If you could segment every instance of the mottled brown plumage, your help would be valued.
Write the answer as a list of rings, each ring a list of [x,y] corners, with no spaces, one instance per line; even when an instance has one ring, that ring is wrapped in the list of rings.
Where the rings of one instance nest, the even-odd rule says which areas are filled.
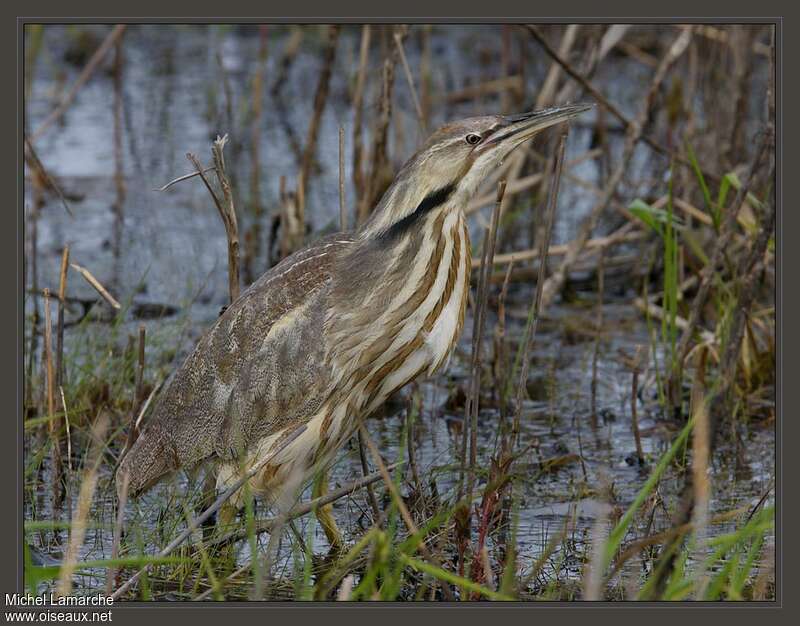
[[[318,471],[330,465],[339,447],[352,435],[359,416],[367,416],[393,392],[417,376],[444,366],[463,326],[470,275],[470,241],[462,210],[483,178],[512,149],[541,128],[566,120],[587,107],[569,106],[516,117],[488,116],[464,120],[442,127],[404,166],[366,224],[354,233],[340,233],[322,239],[284,260],[251,285],[216,321],[176,373],[160,397],[146,429],[119,465],[118,484],[127,473],[130,493],[138,494],[169,473],[213,458],[218,464],[218,487],[227,487],[302,423],[307,429],[250,480],[251,487],[283,510],[292,504],[303,485]]]

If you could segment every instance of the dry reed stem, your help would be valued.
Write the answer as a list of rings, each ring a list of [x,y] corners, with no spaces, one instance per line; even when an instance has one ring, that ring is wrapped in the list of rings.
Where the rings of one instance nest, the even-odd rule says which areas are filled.
[[[98,293],[102,297],[115,309],[121,309],[121,305],[105,288],[94,276],[89,270],[75,263],[70,263],[70,266],[81,274],[84,278]]]
[[[89,513],[97,482],[99,466],[103,459],[103,439],[109,425],[108,415],[101,413],[91,428],[92,440],[87,469],[84,473],[80,488],[77,506],[72,520],[70,540],[59,574],[59,578],[56,588],[56,595],[62,597],[70,595],[72,588],[72,575],[75,570],[85,535]]]
[[[588,240],[582,249],[586,251],[603,250],[611,246],[619,244],[640,241],[648,237],[648,233],[638,230],[634,230],[635,226],[631,224],[626,224],[617,231],[609,235]],[[539,259],[541,255],[540,247],[497,255],[494,260],[494,265],[504,265],[508,263]],[[547,259],[553,257],[566,255],[569,251],[572,243],[551,245],[546,254]],[[480,260],[473,260],[471,268],[475,269],[480,266]]]
[[[484,255],[477,295],[472,346],[472,359],[470,400],[467,404],[468,411],[465,416],[470,418],[470,433],[469,472],[467,476],[467,492],[468,502],[472,501],[476,476],[477,454],[477,427],[481,380],[481,355],[487,303],[489,294],[489,273],[494,261],[498,225],[507,182],[503,180],[498,185],[496,201],[491,220],[486,241],[487,249]]]
[[[423,135],[427,132],[425,121],[420,102],[414,83],[413,78],[404,50],[403,39],[399,33],[395,32],[393,38],[398,51],[401,62],[415,109],[421,130]]]
[[[343,579],[339,589],[337,593],[337,601],[349,601],[351,596],[354,584],[354,577],[351,573]]]
[[[345,172],[344,161],[345,157],[344,134],[344,127],[340,125],[339,130],[339,201],[340,231],[346,231],[348,227],[347,213],[345,201]]]
[[[563,285],[570,268],[588,240],[598,220],[610,204],[633,156],[636,145],[641,136],[656,94],[668,71],[686,49],[691,39],[691,27],[686,27],[675,40],[655,73],[647,92],[644,103],[635,122],[628,125],[623,155],[617,168],[612,175],[604,191],[603,197],[593,208],[590,213],[581,223],[578,235],[571,243],[560,266],[546,282],[543,295],[543,303],[546,308]]]
[[[67,244],[63,250],[60,271],[57,320],[56,351],[56,386],[60,386],[63,384],[64,368],[63,350],[65,303],[70,250]]]
[[[295,26],[285,46],[279,65],[276,77],[271,87],[270,92],[273,97],[278,96],[288,77],[289,71],[296,57],[300,47],[304,33],[300,26]]]
[[[710,439],[708,409],[705,399],[705,382],[707,350],[702,348],[697,355],[697,370],[691,392],[690,410],[694,420],[692,444],[692,479],[694,504],[692,514],[692,523],[695,535],[694,557],[697,563],[702,563],[706,553],[707,543],[706,531],[708,526],[711,489],[708,473],[710,465]],[[702,572],[695,591],[695,599],[703,599],[708,580],[706,573]]]
[[[193,520],[182,533],[158,553],[157,557],[166,557],[176,548],[182,544],[192,533],[192,528],[200,527],[204,521],[210,518],[226,502],[249,480],[255,475],[276,456],[286,449],[290,444],[306,430],[306,425],[297,428],[274,449],[222,493],[206,510]],[[128,590],[141,575],[150,568],[150,563],[140,569],[110,596],[115,600]]]
[[[59,386],[59,390],[64,414],[67,442],[67,457],[68,467],[71,473],[73,471],[71,460],[72,455],[71,432],[70,422],[63,387]]]
[[[24,142],[24,157],[26,162],[39,178],[42,183],[57,195],[67,213],[72,217],[75,217],[62,191],[57,183],[47,171],[38,156],[29,138],[25,135]]]
[[[219,198],[205,175],[205,171],[194,154],[186,152],[186,157],[193,165],[213,199],[224,226],[226,234],[228,254],[229,299],[231,303],[238,298],[240,290],[239,267],[239,240],[236,214],[229,177],[226,171],[223,153],[224,147],[227,142],[227,134],[222,137],[218,136],[212,145],[212,154],[214,162],[213,169],[216,173],[218,182],[223,192],[224,203]]]
[[[117,510],[117,516],[114,529],[111,558],[113,560],[118,558],[124,522],[124,515],[129,489],[129,476],[127,473],[123,476],[121,489],[118,495]],[[107,571],[106,582],[106,596],[112,594],[118,569],[114,567],[110,567]]]
[[[145,324],[140,324],[138,331],[138,340],[137,363],[135,386],[135,395],[133,405],[137,409],[143,400],[144,371],[145,365],[145,352],[146,330]]]
[[[336,47],[341,27],[337,24],[332,24],[328,28],[326,45],[323,54],[323,59],[314,99],[313,114],[308,128],[305,148],[303,153],[299,180],[305,188],[310,179],[312,166],[316,153],[317,140],[323,112],[327,102],[333,65],[336,53]]]
[[[443,100],[448,103],[454,104],[469,101],[480,97],[497,93],[504,93],[509,92],[520,93],[524,87],[523,76],[519,75],[513,75],[497,79],[489,80],[478,84],[465,87],[456,91],[452,91],[443,96],[440,96],[439,100]]]
[[[520,371],[515,398],[515,410],[512,434],[512,452],[515,448],[519,435],[523,391],[526,387],[529,365],[530,354],[542,306],[545,283],[544,279],[547,262],[545,254],[540,264],[539,273],[536,284],[536,293],[532,306],[532,314],[526,325]],[[554,163],[552,176],[548,191],[544,235],[541,242],[541,251],[549,250],[562,171],[567,137],[569,129],[567,125],[561,133]]]
[[[604,316],[605,266],[605,248],[600,247],[599,251],[597,277],[597,287],[598,297],[596,309],[596,332],[594,342],[591,368],[592,372],[590,387],[590,396],[591,408],[590,417],[592,428],[596,429],[598,424],[597,415],[597,401],[598,363],[601,339],[603,334]]]
[[[583,595],[581,599],[587,601],[598,601],[603,600],[603,591],[605,578],[603,564],[605,549],[608,537],[605,528],[608,523],[608,512],[603,508],[598,515],[592,527],[591,534],[592,555],[583,582]]]
[[[372,166],[369,176],[365,182],[365,194],[359,210],[364,219],[374,207],[388,182],[391,172],[387,150],[388,146],[388,131],[392,115],[392,99],[394,84],[394,73],[399,54],[396,46],[384,61],[382,87],[379,106],[379,115],[374,134],[373,146],[370,155]],[[395,32],[403,42],[408,34],[408,26],[400,25],[395,28]]]
[[[45,119],[31,136],[32,142],[39,138],[52,124],[60,118],[69,107],[76,95],[93,74],[96,69],[107,53],[117,40],[123,33],[126,27],[126,24],[117,24],[91,57],[86,66],[56,107]]]
[[[52,418],[55,414],[55,376],[52,351],[52,328],[50,304],[50,291],[46,287],[43,291],[45,315],[45,339],[46,395],[48,411],[48,416]],[[50,419],[48,423],[48,431],[50,436],[52,448],[52,466],[51,470],[54,517],[58,516],[57,512],[61,498],[61,477],[62,473],[60,443],[60,434],[54,420]]]
[[[632,364],[631,410],[631,419],[638,464],[644,464],[644,457],[638,420],[637,404],[639,384],[639,377],[642,370],[646,365],[647,353],[647,349],[639,344],[636,349]]]
[[[363,112],[363,96],[366,77],[370,36],[370,24],[365,24],[362,29],[359,59],[359,65],[353,99],[354,118],[353,137],[353,180],[356,196],[356,206],[361,209],[365,188],[364,173],[362,167],[364,155],[364,146],[362,140]],[[362,211],[358,210],[356,217],[356,224],[363,222],[367,215],[362,215]]]
[[[562,70],[560,65],[554,59],[539,90],[536,101],[536,109],[543,109],[552,103],[556,95],[556,89],[559,77]],[[576,36],[581,26],[578,24],[570,24],[566,28],[562,37],[558,53],[561,58],[568,58],[576,39]]]

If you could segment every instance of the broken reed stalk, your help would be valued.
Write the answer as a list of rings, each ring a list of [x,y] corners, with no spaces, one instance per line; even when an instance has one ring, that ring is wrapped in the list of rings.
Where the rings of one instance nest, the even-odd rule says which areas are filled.
[[[186,157],[194,166],[210,194],[221,217],[226,233],[228,252],[229,298],[231,303],[238,298],[240,292],[239,269],[239,242],[238,227],[230,180],[226,172],[223,152],[227,139],[227,134],[222,137],[217,137],[212,146],[212,152],[214,167],[218,182],[223,192],[224,203],[219,198],[205,175],[205,171],[194,154],[187,152]]]
[[[581,223],[578,235],[571,243],[560,266],[546,282],[543,295],[543,306],[548,306],[558,291],[562,288],[571,267],[578,257],[599,219],[611,203],[634,154],[635,148],[642,135],[655,98],[668,71],[687,48],[691,40],[692,27],[685,27],[674,41],[656,71],[648,89],[644,102],[635,121],[627,126],[625,143],[621,160],[617,168],[612,174],[600,200]]]
[[[560,183],[562,173],[566,142],[569,131],[568,125],[562,131],[554,161],[552,177],[549,187],[546,208],[545,226],[540,248],[541,261],[539,268],[539,273],[536,283],[536,293],[530,309],[523,338],[523,342],[520,369],[515,398],[514,417],[512,431],[511,451],[515,449],[519,436],[523,394],[527,383],[530,353],[533,343],[542,305],[545,288],[545,279],[547,260],[545,251],[549,250],[553,227]]]
[[[60,385],[59,389],[65,423],[67,443],[67,464],[70,472],[72,472],[72,465],[71,461],[72,455],[71,434],[71,430],[68,411],[63,389]]]
[[[393,37],[404,71],[419,123],[423,136],[426,132],[425,121],[420,102],[414,83],[413,78],[404,50],[403,39],[399,33],[395,32]]]
[[[32,142],[39,138],[50,126],[60,118],[69,107],[77,94],[83,86],[91,77],[107,53],[123,33],[126,27],[124,23],[115,26],[106,38],[91,57],[86,66],[52,112],[48,115],[31,136]]]
[[[326,45],[323,54],[323,59],[314,99],[314,105],[312,117],[308,129],[305,147],[302,158],[300,175],[298,181],[298,185],[303,187],[303,197],[311,175],[312,166],[315,158],[317,141],[323,112],[328,98],[330,81],[340,29],[340,25],[334,24],[328,26]],[[301,197],[300,190],[298,186],[298,197]],[[304,208],[304,202],[300,206]]]
[[[103,459],[104,438],[109,425],[109,417],[104,413],[100,413],[91,429],[91,445],[86,469],[81,482],[77,506],[71,523],[71,535],[63,563],[60,569],[59,578],[56,588],[56,595],[61,597],[69,596],[72,590],[72,575],[79,557],[85,534],[92,501],[97,483],[99,467]]]
[[[467,467],[470,419],[471,413],[470,405],[472,390],[472,364],[476,350],[477,329],[479,324],[479,310],[476,304],[476,298],[470,298],[471,306],[473,310],[473,330],[471,344],[471,363],[469,385],[466,396],[463,425],[461,435],[459,486],[457,500],[461,500],[465,494]],[[479,274],[479,281],[476,292],[482,292],[483,269],[486,264],[486,256],[488,252],[489,227],[485,227],[484,231],[481,249],[481,264]],[[458,570],[461,571],[461,565]]]
[[[102,297],[116,310],[121,310],[121,305],[95,277],[89,270],[75,263],[70,263],[70,267],[76,270],[98,293]]]
[[[467,475],[467,494],[468,502],[472,501],[476,476],[477,464],[477,427],[482,369],[481,356],[487,304],[489,293],[489,276],[493,263],[496,244],[498,223],[506,187],[506,180],[501,180],[498,185],[496,201],[491,220],[486,241],[487,250],[484,255],[476,301],[472,348],[472,366],[471,385],[468,408],[470,438],[469,459],[469,471]]]
[[[192,521],[183,532],[158,553],[157,557],[166,557],[176,548],[182,544],[192,533],[192,529],[200,527],[204,521],[208,519],[216,512],[251,478],[255,475],[276,456],[283,451],[306,430],[306,426],[300,426],[281,442],[277,448],[267,455],[229,487],[201,514]],[[139,570],[113,593],[110,597],[116,600],[131,587],[150,566],[149,562]]]
[[[57,318],[56,353],[56,370],[55,374],[56,378],[55,383],[56,386],[62,386],[64,374],[64,364],[63,353],[65,302],[70,249],[68,245],[63,248],[60,272],[59,289],[59,294]]]
[[[344,161],[345,157],[344,152],[344,127],[340,125],[339,130],[339,202],[340,224],[340,231],[347,231],[348,225],[347,214],[345,200],[345,172]]]
[[[365,24],[362,29],[359,59],[359,65],[353,97],[354,120],[353,135],[353,181],[355,190],[357,211],[356,220],[356,226],[367,218],[362,209],[362,202],[365,190],[364,173],[362,167],[364,155],[364,146],[362,140],[363,112],[363,99],[367,68],[370,37],[370,24]]]

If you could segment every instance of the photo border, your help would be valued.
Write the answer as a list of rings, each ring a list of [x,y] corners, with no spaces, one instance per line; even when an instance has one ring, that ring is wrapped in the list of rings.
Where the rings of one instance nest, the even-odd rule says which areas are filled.
[[[497,17],[468,17],[469,7],[465,2],[443,2],[425,5],[425,14],[409,16],[410,3],[403,2],[401,17],[397,8],[365,2],[306,2],[303,7],[292,6],[292,16],[238,17],[262,8],[252,3],[228,0],[223,7],[233,12],[230,17],[219,16],[219,4],[201,0],[178,7],[168,2],[138,2],[135,8],[147,17],[116,15],[107,2],[58,3],[39,0],[36,4],[8,3],[13,15],[3,22],[15,24],[13,34],[6,28],[2,61],[8,68],[6,76],[15,75],[16,99],[3,101],[5,124],[13,123],[15,154],[6,149],[3,158],[10,161],[1,171],[8,179],[4,189],[16,189],[14,210],[2,211],[3,235],[10,241],[0,248],[0,270],[8,287],[15,284],[16,306],[2,308],[5,352],[2,393],[9,406],[13,397],[16,405],[5,420],[15,423],[14,433],[1,438],[4,502],[15,502],[15,514],[1,517],[3,541],[12,544],[6,547],[0,596],[22,590],[22,548],[21,421],[23,333],[22,294],[23,233],[22,228],[23,177],[22,152],[22,24],[26,22],[233,23],[323,23],[404,22],[408,23],[615,22],[641,23],[694,22],[774,22],[776,26],[776,205],[776,349],[776,600],[772,602],[722,603],[549,602],[479,603],[392,603],[274,602],[254,603],[232,602],[192,604],[128,602],[113,606],[113,621],[124,624],[156,619],[158,624],[187,615],[196,624],[218,623],[223,610],[234,609],[237,623],[299,617],[298,610],[314,620],[346,621],[383,619],[399,608],[413,611],[413,620],[422,615],[441,620],[444,611],[459,620],[486,621],[485,609],[502,609],[502,619],[535,619],[543,616],[585,622],[585,610],[598,611],[596,617],[609,620],[674,619],[671,610],[697,612],[710,617],[717,611],[723,611],[722,619],[752,622],[752,610],[762,610],[768,620],[789,618],[784,588],[794,589],[783,566],[792,543],[791,533],[784,537],[784,518],[793,519],[793,501],[783,499],[783,479],[795,459],[783,457],[783,440],[795,425],[794,420],[783,420],[787,404],[796,401],[783,385],[785,367],[792,373],[791,356],[784,349],[797,331],[783,325],[784,306],[793,307],[796,294],[783,291],[783,266],[793,267],[794,246],[784,249],[784,233],[798,233],[796,211],[784,214],[783,163],[791,163],[792,149],[785,153],[783,137],[792,136],[784,126],[784,86],[790,96],[796,87],[783,81],[783,58],[796,44],[784,39],[783,25],[790,8],[774,2],[747,3],[730,1],[705,3],[699,13],[696,1],[646,6],[640,2],[616,2],[613,15],[599,16],[597,2],[555,2],[558,13],[548,14],[544,7],[521,2],[494,2],[477,7],[477,15],[498,11]],[[745,16],[755,9],[777,17],[711,17],[731,12],[739,4]],[[184,13],[199,15],[205,10],[206,17],[175,17]],[[330,15],[333,8],[351,17]],[[675,12],[676,16],[664,16],[666,9]],[[398,620],[410,617],[399,613]],[[47,13],[61,17],[41,17]],[[381,8],[390,12],[380,16]]]

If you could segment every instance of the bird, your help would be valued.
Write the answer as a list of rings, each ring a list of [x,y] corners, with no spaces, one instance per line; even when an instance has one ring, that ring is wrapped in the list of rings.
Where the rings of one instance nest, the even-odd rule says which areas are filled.
[[[314,494],[325,493],[326,474],[338,451],[356,431],[361,420],[370,415],[395,392],[419,376],[432,374],[445,367],[464,326],[471,271],[471,244],[464,210],[482,182],[514,149],[544,129],[567,121],[592,107],[586,104],[570,104],[514,115],[486,115],[458,120],[440,127],[402,167],[366,221],[354,230],[325,236],[270,268],[225,309],[175,372],[159,395],[149,421],[119,462],[116,475],[117,491],[126,483],[128,496],[137,497],[168,475],[212,461],[215,466],[217,491],[229,488],[250,470],[262,465],[248,480],[251,493],[279,511],[288,511],[316,475]],[[329,506],[317,508],[317,515],[332,547],[343,545]],[[229,521],[246,502],[240,488],[221,511]]]

